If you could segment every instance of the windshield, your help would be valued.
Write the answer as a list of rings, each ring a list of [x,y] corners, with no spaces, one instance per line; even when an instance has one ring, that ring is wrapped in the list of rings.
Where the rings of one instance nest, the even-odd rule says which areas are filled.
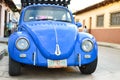
[[[25,21],[34,21],[45,20],[49,20],[60,21],[71,22],[72,21],[71,18],[70,14],[66,9],[55,7],[45,7],[47,6],[41,7],[42,6],[38,6],[36,7],[32,7],[27,9],[25,13],[24,20]]]

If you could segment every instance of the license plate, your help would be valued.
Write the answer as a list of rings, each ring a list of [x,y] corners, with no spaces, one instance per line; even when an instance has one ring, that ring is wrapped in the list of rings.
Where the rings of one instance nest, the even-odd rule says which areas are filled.
[[[58,68],[67,67],[67,60],[66,59],[62,60],[50,60],[48,59],[47,63],[48,61],[48,68]]]

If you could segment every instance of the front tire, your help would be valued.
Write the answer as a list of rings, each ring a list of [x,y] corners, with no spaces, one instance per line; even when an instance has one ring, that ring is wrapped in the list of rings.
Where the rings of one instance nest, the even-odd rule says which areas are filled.
[[[85,74],[89,74],[93,73],[96,69],[97,65],[97,57],[94,61],[88,64],[83,65],[80,67],[79,68],[81,72],[81,73]]]
[[[21,64],[15,61],[9,57],[9,75],[12,76],[20,75],[21,73]]]

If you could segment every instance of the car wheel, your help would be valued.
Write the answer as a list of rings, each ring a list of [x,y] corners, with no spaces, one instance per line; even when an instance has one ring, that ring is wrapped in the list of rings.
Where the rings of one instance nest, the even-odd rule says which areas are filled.
[[[21,64],[15,61],[9,57],[9,75],[12,76],[20,75],[21,73]]]
[[[97,57],[94,61],[88,64],[83,65],[80,67],[79,68],[81,72],[81,73],[85,74],[89,74],[93,73],[96,69],[97,65]]]

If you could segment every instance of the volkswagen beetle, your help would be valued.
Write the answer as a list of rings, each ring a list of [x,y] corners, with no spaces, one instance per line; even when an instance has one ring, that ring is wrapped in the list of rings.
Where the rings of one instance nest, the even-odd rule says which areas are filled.
[[[56,5],[44,4],[37,4],[35,5],[31,5],[26,7],[22,9],[18,26],[18,30],[12,34],[9,38],[8,44],[9,58],[9,73],[11,76],[20,75],[21,73],[21,65],[24,64],[38,66],[50,68],[61,68],[71,66],[78,66],[82,74],[90,74],[94,72],[96,68],[97,64],[97,59],[98,47],[95,38],[91,34],[83,32],[79,32],[77,28],[81,26],[83,26],[79,23],[75,23],[74,19],[71,12],[65,7]]]

